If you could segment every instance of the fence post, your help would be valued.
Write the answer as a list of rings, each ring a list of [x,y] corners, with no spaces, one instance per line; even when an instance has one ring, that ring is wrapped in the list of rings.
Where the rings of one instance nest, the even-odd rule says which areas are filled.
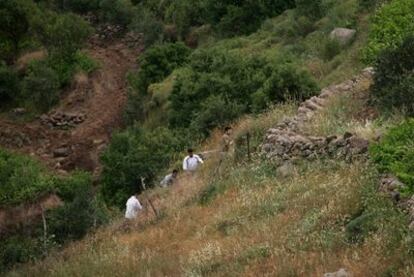
[[[250,146],[250,133],[248,132],[246,136],[247,142],[247,147],[248,161],[251,161],[251,157]]]

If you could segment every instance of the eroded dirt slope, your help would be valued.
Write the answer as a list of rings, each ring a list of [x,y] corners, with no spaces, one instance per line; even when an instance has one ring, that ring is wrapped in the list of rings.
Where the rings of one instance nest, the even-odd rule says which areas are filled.
[[[108,142],[113,131],[120,127],[122,114],[126,99],[127,90],[126,75],[136,64],[136,59],[141,51],[140,48],[130,48],[121,40],[108,43],[90,43],[88,54],[100,63],[100,68],[89,76],[80,74],[75,76],[73,84],[63,94],[60,104],[47,115],[42,116],[30,123],[19,123],[6,117],[0,118],[0,145],[4,147],[31,155],[41,160],[50,167],[63,174],[68,171],[78,168],[94,172],[95,174],[99,172],[99,155]]]

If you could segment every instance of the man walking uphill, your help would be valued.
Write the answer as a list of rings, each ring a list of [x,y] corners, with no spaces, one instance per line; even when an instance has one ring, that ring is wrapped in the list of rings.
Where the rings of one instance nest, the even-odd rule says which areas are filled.
[[[204,163],[203,161],[198,155],[194,154],[192,149],[188,149],[188,155],[183,161],[183,170],[186,172],[194,173],[197,169],[199,165]]]
[[[137,197],[138,195],[138,193],[129,198],[126,204],[126,207],[125,218],[130,220],[135,219],[138,215],[138,210],[142,210],[143,209]]]

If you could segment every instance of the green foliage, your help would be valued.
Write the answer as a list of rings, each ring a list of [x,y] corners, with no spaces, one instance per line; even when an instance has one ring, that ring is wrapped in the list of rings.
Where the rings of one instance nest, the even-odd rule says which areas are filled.
[[[16,99],[20,92],[20,88],[19,79],[17,73],[12,69],[8,67],[4,64],[0,63],[0,100],[1,102],[6,101],[8,101]]]
[[[33,105],[38,110],[42,112],[48,111],[51,107],[57,103],[59,99],[59,89],[60,85],[58,73],[48,66],[47,62],[42,61],[33,63],[30,67],[28,75],[24,78],[23,83],[22,96],[24,100],[29,105]]]
[[[160,128],[150,131],[145,131],[144,129],[132,128],[124,132],[115,135],[110,145],[101,158],[103,164],[102,183],[102,193],[105,200],[108,204],[117,206],[123,209],[126,199],[133,194],[142,190],[141,177],[146,178],[146,185],[151,185],[158,174],[167,167],[174,156],[185,149],[186,135],[171,131],[165,128]]]
[[[328,39],[323,47],[322,53],[322,57],[325,61],[329,61],[331,60],[341,52],[341,46],[338,40],[334,39]]]
[[[375,66],[376,73],[374,79],[374,84],[372,88],[372,96],[374,100],[378,105],[386,110],[394,110],[392,109],[404,110],[409,115],[414,115],[414,72],[414,35],[405,39],[405,41],[397,48],[388,49],[381,54],[377,60]]]
[[[87,39],[92,32],[92,30],[88,23],[80,17],[73,14],[65,14],[61,15],[55,15],[48,19],[40,31],[41,38],[44,45],[47,48],[49,56],[56,60],[63,60],[67,62],[72,62],[76,54],[84,45]]]
[[[57,7],[62,10],[75,11],[73,12],[81,13],[85,13],[97,10],[99,6],[100,0],[56,0],[55,2]]]
[[[226,100],[220,95],[211,95],[201,103],[199,110],[194,112],[194,118],[191,123],[190,129],[207,136],[210,130],[218,127],[222,128],[229,123],[233,121],[239,117],[242,113],[244,109],[243,105],[231,102]]]
[[[97,70],[99,67],[100,66],[99,63],[90,57],[85,53],[78,51],[75,56],[75,64],[77,68],[77,70],[79,70],[83,72],[88,74],[93,72]]]
[[[136,33],[140,33],[144,34],[144,46],[148,47],[158,42],[162,41],[163,37],[164,29],[163,23],[157,19],[153,12],[142,6],[140,6],[132,20],[130,26],[129,24],[129,29],[136,32]]]
[[[395,0],[382,6],[372,18],[371,31],[370,31],[368,43],[363,53],[365,62],[372,63],[383,50],[397,47],[408,35],[413,34],[414,26],[414,0]]]
[[[314,95],[319,90],[318,86],[307,71],[300,70],[289,64],[284,64],[280,65],[272,65],[272,72],[268,79],[264,82],[263,86],[252,96],[255,97],[255,102],[253,102],[253,107],[255,111],[260,111],[268,107],[269,103],[274,103],[285,102],[289,100],[293,100],[302,101]]]
[[[411,194],[414,192],[414,120],[411,119],[389,130],[380,143],[373,145],[370,150],[372,158],[381,172],[392,173],[408,186],[408,189]]]
[[[150,48],[139,58],[140,68],[137,78],[136,88],[142,93],[146,94],[149,85],[160,81],[172,73],[173,70],[181,66],[187,62],[190,51],[191,50],[182,43],[168,43],[166,44],[158,45]]]
[[[58,194],[65,202],[64,206],[51,211],[48,213],[47,218],[49,226],[49,232],[55,236],[57,242],[61,243],[67,240],[79,239],[83,237],[92,227],[100,225],[106,222],[106,216],[99,202],[93,194],[92,180],[90,174],[80,172],[75,173],[69,178],[61,180],[58,189]]]
[[[42,167],[31,159],[24,156],[9,153],[0,149],[0,206],[17,204],[34,198],[43,193],[51,192],[55,187],[55,179],[46,174],[46,173]]]
[[[324,16],[326,11],[322,0],[295,0],[296,6],[296,11],[298,15],[303,15],[308,17],[311,19],[315,20],[320,18]]]
[[[133,5],[130,0],[99,0],[99,9],[101,16],[104,21],[108,21],[116,24],[120,24],[122,26],[126,26],[130,24],[134,16],[134,13],[138,12]]]
[[[365,9],[369,9],[378,7],[385,2],[387,2],[387,0],[358,0],[358,5],[359,3],[360,8]]]
[[[0,5],[0,60],[3,59],[8,61],[12,61],[16,58],[19,53],[20,48],[20,44],[23,38],[28,33],[30,25],[28,17],[30,12],[30,2],[25,0],[1,0]]]
[[[221,1],[211,0],[205,2],[206,17],[208,22],[214,25],[218,31],[224,35],[233,35],[248,34],[258,29],[263,21],[264,19],[280,14],[287,9],[293,8],[295,4],[295,0],[271,1],[267,0],[255,1],[235,1],[231,0]]]
[[[16,235],[6,239],[2,239],[0,243],[0,273],[5,271],[15,265],[15,264],[28,262],[41,254],[41,253],[38,241],[32,239],[22,235]]]
[[[308,73],[288,64],[284,61],[270,62],[263,58],[253,57],[246,57],[216,48],[205,50],[198,50],[191,55],[189,65],[178,74],[170,99],[171,104],[169,118],[170,125],[174,127],[182,127],[197,126],[200,132],[201,128],[196,124],[202,124],[202,128],[207,128],[221,126],[245,112],[257,111],[266,108],[269,104],[293,99],[300,100],[311,95],[317,91],[317,86]],[[230,108],[221,116],[213,118],[211,113],[217,110],[218,106]],[[208,133],[210,129],[204,129],[202,133]],[[219,103],[212,103],[214,98]],[[216,96],[207,100],[211,96]]]

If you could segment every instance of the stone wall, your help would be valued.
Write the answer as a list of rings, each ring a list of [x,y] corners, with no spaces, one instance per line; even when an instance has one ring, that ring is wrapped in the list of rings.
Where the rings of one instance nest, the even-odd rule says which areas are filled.
[[[302,103],[298,109],[296,116],[284,120],[274,128],[269,129],[262,145],[262,154],[267,158],[281,165],[288,161],[294,161],[298,159],[305,159],[312,160],[324,157],[342,158],[350,161],[366,156],[370,142],[362,138],[358,137],[351,133],[346,133],[342,135],[335,134],[327,137],[317,137],[306,134],[302,129],[316,113],[324,108],[331,97],[341,94],[350,93],[361,82],[365,82],[372,79],[373,72],[372,68],[366,68],[361,74],[354,78],[337,85],[331,86],[322,90],[319,96],[316,96]]]

